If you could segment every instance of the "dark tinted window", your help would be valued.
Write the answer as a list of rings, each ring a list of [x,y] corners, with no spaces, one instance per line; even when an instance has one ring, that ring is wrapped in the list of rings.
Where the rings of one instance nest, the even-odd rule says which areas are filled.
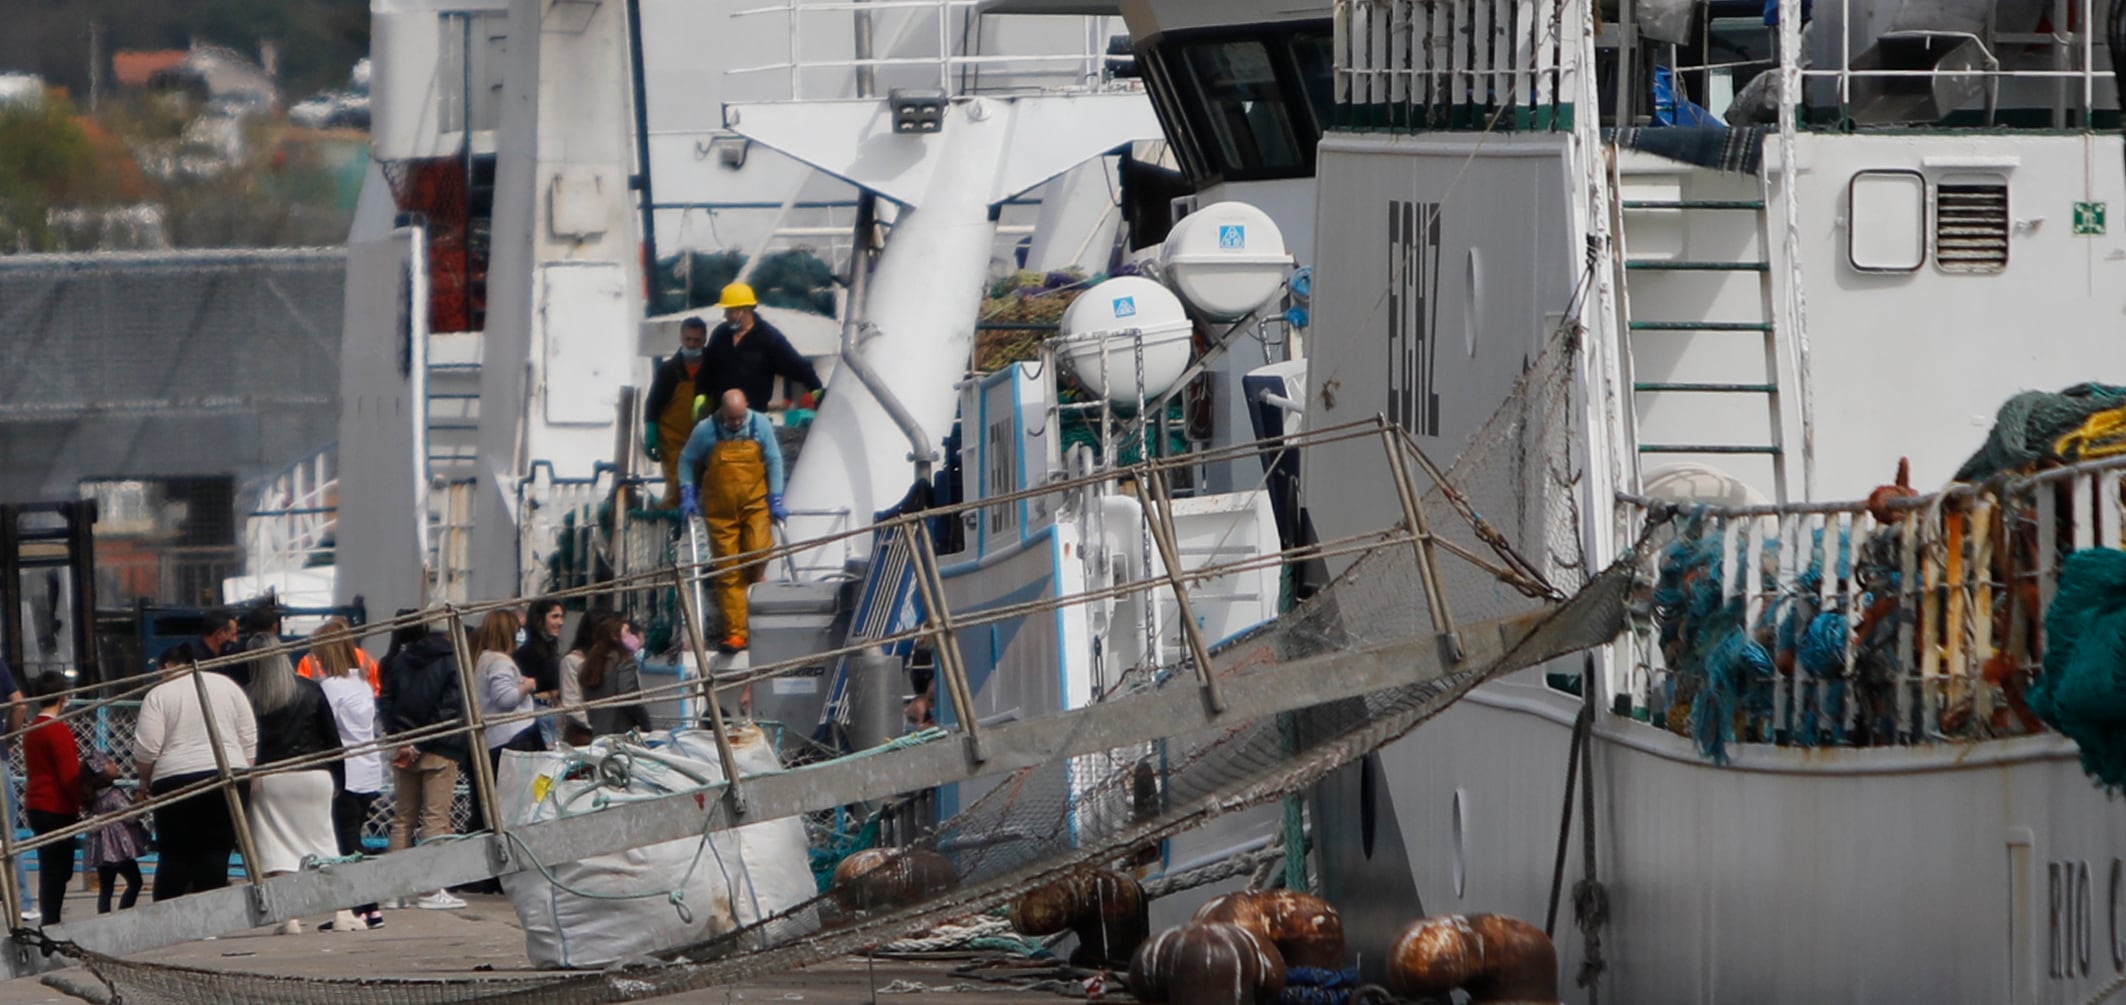
[[[1167,33],[1138,46],[1148,91],[1184,169],[1194,184],[1312,176],[1317,144],[1330,115],[1333,98],[1333,36],[1327,21],[1304,21],[1189,30]]]
[[[1302,166],[1306,159],[1300,137],[1293,127],[1289,103],[1266,44],[1255,40],[1198,43],[1183,48],[1183,61],[1194,82],[1209,135],[1206,143],[1229,171],[1282,173]]]
[[[1324,34],[1304,33],[1295,36],[1289,43],[1299,82],[1313,113],[1313,120],[1318,132],[1326,129],[1333,101],[1333,37]]]

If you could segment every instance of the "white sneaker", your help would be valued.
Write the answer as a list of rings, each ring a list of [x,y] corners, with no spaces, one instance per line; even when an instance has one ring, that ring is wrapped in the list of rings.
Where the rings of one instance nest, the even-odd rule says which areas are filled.
[[[367,923],[352,911],[343,909],[336,912],[331,923],[332,930],[336,933],[353,933],[367,930]]]
[[[23,922],[34,925],[41,922],[41,913],[39,910],[32,909],[21,912],[21,918]]]
[[[304,930],[301,920],[291,918],[284,922],[277,932],[282,935],[301,935]]]
[[[466,908],[468,903],[451,894],[446,890],[439,890],[434,893],[421,897],[416,901],[415,906],[421,909],[430,910],[452,910]]]

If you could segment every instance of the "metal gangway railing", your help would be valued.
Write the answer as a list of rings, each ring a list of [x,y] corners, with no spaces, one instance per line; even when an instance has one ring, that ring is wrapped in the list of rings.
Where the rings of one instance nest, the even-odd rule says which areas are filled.
[[[788,660],[723,671],[578,705],[491,717],[471,700],[462,718],[339,750],[247,768],[219,759],[214,777],[143,799],[119,815],[88,819],[23,840],[0,824],[0,910],[20,909],[12,864],[20,856],[203,793],[223,792],[236,829],[249,883],[59,925],[46,935],[112,957],[529,869],[963,782],[1141,743],[1274,718],[1281,713],[1459,676],[1462,685],[1608,640],[1622,625],[1622,589],[1590,602],[1564,632],[1546,626],[1593,591],[1566,598],[1487,524],[1400,428],[1376,418],[1283,438],[1102,471],[1004,495],[904,514],[828,537],[642,573],[547,595],[570,602],[658,587],[690,598],[704,579],[758,562],[775,562],[849,538],[898,535],[910,550],[926,619],[910,630]],[[486,757],[471,757],[470,782],[482,808],[484,833],[275,877],[257,876],[237,787],[261,776],[320,768],[344,757],[457,734],[475,738],[494,725],[683,696],[694,698],[712,732],[725,781],[694,791],[521,826],[502,825],[495,772]],[[1152,591],[1170,592],[1183,640],[1180,663],[1132,676],[1140,685],[1090,706],[990,725],[965,714],[944,730],[794,769],[747,776],[735,758],[727,699],[752,685],[829,660],[916,640],[935,649],[939,690],[959,709],[974,709],[974,689],[957,637],[1014,619]],[[1114,486],[1119,481],[1135,485],[1164,570],[1156,576],[1063,596],[957,612],[947,600],[930,522],[987,506]],[[1394,526],[1187,569],[1178,552],[1167,481],[1173,471],[1199,463],[1296,451],[1363,450],[1377,449],[1401,517]],[[1352,594],[1344,610],[1371,607],[1381,624],[1325,642],[1313,620],[1279,636],[1280,620],[1259,629],[1253,642],[1215,658],[1190,609],[1193,586],[1233,574],[1313,560],[1396,570],[1397,583],[1420,584],[1423,597]],[[523,599],[446,605],[353,629],[364,637],[416,626],[440,627],[461,641],[471,619],[524,604]],[[1476,575],[1522,601],[1501,617],[1458,618],[1443,566]],[[145,675],[75,692],[68,718],[100,716],[113,703],[132,701],[166,677]],[[201,672],[303,648],[295,644],[207,660],[168,676],[205,690]],[[683,644],[697,667],[713,668],[701,609],[685,603]],[[454,646],[462,691],[476,695],[474,656],[463,643]],[[7,962],[17,975],[44,965],[19,935]],[[1450,533],[1433,526],[1441,514],[1458,522]],[[1269,798],[1261,788],[1224,805]],[[222,729],[204,700],[210,735]]]

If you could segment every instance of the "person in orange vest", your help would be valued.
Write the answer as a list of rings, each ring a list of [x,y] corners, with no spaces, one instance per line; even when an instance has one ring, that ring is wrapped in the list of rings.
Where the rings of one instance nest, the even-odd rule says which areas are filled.
[[[724,557],[771,548],[771,520],[785,520],[788,514],[783,502],[784,464],[774,428],[765,415],[748,408],[745,391],[735,388],[725,391],[718,410],[695,427],[681,455],[682,513],[688,518],[705,515],[715,556]],[[764,564],[755,562],[719,574],[715,587],[727,632],[719,648],[729,654],[748,648],[747,586],[760,579]],[[708,497],[705,507],[696,483],[698,470],[705,470]]]
[[[704,373],[704,350],[709,334],[706,322],[698,317],[689,317],[682,324],[679,350],[659,364],[645,400],[644,423],[644,445],[646,456],[662,466],[666,489],[659,508],[670,509],[676,506],[681,482],[677,474],[678,456],[674,447],[683,447],[695,424],[697,397],[710,391],[708,377]]]
[[[373,696],[381,696],[381,671],[378,662],[356,643],[349,624],[344,618],[332,617],[311,635],[311,651],[303,657],[297,667],[298,676],[313,680],[322,680],[342,675],[348,666],[358,666],[364,679],[369,683]]]

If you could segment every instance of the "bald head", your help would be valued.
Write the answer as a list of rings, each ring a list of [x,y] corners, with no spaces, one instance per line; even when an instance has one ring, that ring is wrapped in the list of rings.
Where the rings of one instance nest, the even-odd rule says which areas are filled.
[[[745,419],[749,409],[747,396],[743,390],[735,388],[726,391],[722,397],[719,409],[719,415],[727,426],[735,427]]]

